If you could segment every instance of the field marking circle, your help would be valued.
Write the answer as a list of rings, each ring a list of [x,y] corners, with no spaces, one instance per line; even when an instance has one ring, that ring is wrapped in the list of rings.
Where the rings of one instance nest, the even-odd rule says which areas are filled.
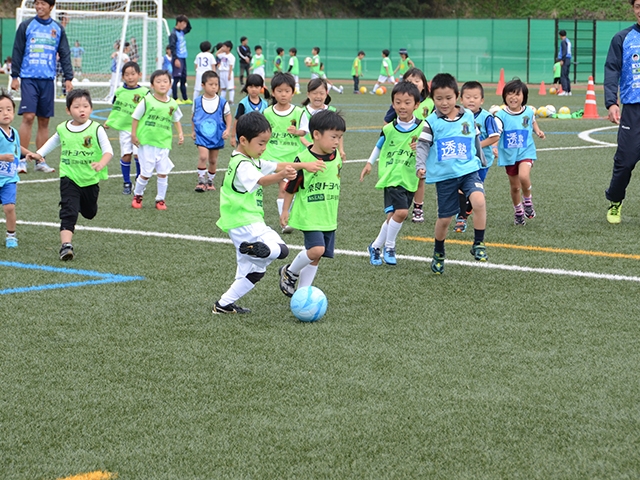
[[[594,139],[591,136],[591,134],[596,132],[613,129],[617,129],[619,127],[616,125],[612,125],[614,126],[601,127],[584,131],[579,133],[578,137],[582,140],[600,145],[607,146],[613,146],[617,147],[617,143],[606,142]]]

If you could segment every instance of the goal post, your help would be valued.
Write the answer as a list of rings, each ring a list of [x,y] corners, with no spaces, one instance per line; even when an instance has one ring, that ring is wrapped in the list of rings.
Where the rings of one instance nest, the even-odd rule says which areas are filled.
[[[131,43],[129,57],[140,65],[142,82],[146,82],[153,71],[161,66],[169,30],[162,16],[162,0],[57,0],[51,16],[64,26],[69,44],[74,72],[74,86],[91,90],[93,102],[111,102],[110,95],[113,91],[113,81],[121,85],[121,70],[127,41]],[[34,0],[22,0],[22,4],[16,11],[16,29],[23,20],[35,16]],[[61,72],[57,79],[57,98],[62,99],[62,79]],[[114,67],[117,73],[112,77]]]

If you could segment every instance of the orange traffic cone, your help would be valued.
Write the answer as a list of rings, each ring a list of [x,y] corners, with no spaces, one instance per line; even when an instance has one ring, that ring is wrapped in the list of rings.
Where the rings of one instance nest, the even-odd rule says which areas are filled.
[[[539,91],[539,95],[546,95],[547,93],[544,81],[542,81],[540,85]]]
[[[496,91],[496,95],[502,95],[505,83],[504,76],[504,71],[503,67],[500,71],[500,75],[499,80]]]
[[[597,110],[596,96],[595,94],[593,78],[594,77],[590,76],[588,82],[588,86],[586,96],[584,111],[582,118],[589,119],[597,119],[599,118]]]

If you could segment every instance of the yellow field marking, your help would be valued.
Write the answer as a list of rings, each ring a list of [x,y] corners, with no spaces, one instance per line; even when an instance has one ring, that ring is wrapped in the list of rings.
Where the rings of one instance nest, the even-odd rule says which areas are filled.
[[[62,478],[56,480],[111,480],[117,478],[117,474],[105,471],[94,471]]]
[[[606,252],[587,250],[582,250],[561,248],[519,245],[500,243],[485,243],[485,246],[492,247],[531,251],[554,253],[591,256],[595,257],[618,258],[627,259],[640,260],[640,255],[611,252]],[[402,239],[431,243],[435,241],[434,238],[424,237],[407,236]],[[445,241],[451,244],[468,245],[472,245],[473,242],[464,240],[448,239]]]

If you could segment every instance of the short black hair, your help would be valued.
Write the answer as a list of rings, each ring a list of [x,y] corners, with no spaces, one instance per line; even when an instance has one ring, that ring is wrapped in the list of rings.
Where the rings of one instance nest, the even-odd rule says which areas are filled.
[[[161,69],[154,71],[151,75],[149,80],[150,84],[153,84],[155,79],[160,76],[164,75],[167,76],[172,82],[172,77],[169,71]]]
[[[66,108],[69,110],[74,100],[78,98],[86,98],[89,103],[91,107],[93,107],[90,92],[85,89],[74,89],[67,93],[66,98]]]
[[[566,30],[563,29],[558,32],[559,36],[566,36],[567,34]],[[632,6],[634,2],[632,0],[631,4]]]
[[[433,98],[434,91],[437,89],[450,88],[455,92],[457,98],[459,94],[458,84],[454,76],[450,74],[446,73],[439,73],[434,76],[431,82],[431,97]]]
[[[297,54],[297,49],[294,47],[293,47],[289,49],[289,52],[292,53]]]
[[[209,79],[214,78],[219,78],[219,76],[216,72],[211,70],[207,70],[202,74],[202,78],[201,81],[203,85],[206,84]]]
[[[124,76],[125,71],[129,68],[133,68],[136,73],[140,74],[142,72],[138,63],[133,61],[127,61],[122,67],[121,72]]]
[[[421,101],[429,97],[429,85],[425,75],[423,71],[416,67],[412,67],[405,72],[402,77],[403,80],[407,80],[411,77],[416,77],[420,78],[423,84],[423,88],[420,92]]]
[[[222,43],[230,49],[234,48],[233,47],[233,43],[229,40],[226,41]]]
[[[315,130],[322,134],[326,131],[333,130],[344,132],[346,131],[346,123],[342,115],[336,111],[325,109],[314,114],[309,121],[309,131],[312,137]]]
[[[42,0],[44,1],[49,4],[49,5],[53,7],[54,5],[55,7],[55,0]],[[61,16],[60,14],[59,17]]]
[[[291,73],[285,72],[276,72],[272,78],[271,83],[271,90],[273,91],[277,87],[285,84],[290,86],[295,93],[295,83],[296,85],[295,79]]]
[[[200,51],[203,52],[208,52],[211,50],[212,46],[210,42],[208,41],[204,41],[200,43]]]
[[[9,99],[11,102],[13,106],[14,112],[15,110],[15,102],[9,93],[4,90],[5,89],[0,89],[0,100],[3,99]]]
[[[475,89],[479,89],[481,92],[481,97],[484,98],[484,89],[481,83],[477,81],[469,81],[464,83],[462,87],[461,86],[460,94],[463,95],[465,91]]]
[[[391,52],[387,49],[383,49],[385,50],[382,50],[382,54],[388,57],[390,53]]]
[[[242,42],[248,39],[247,38],[246,36],[241,36],[240,38],[240,42]]]
[[[280,47],[277,47],[276,50],[277,55],[279,55],[279,54],[284,52],[284,48]]]
[[[255,50],[259,49],[262,50],[262,46],[260,45],[255,45],[254,47],[254,51]]]
[[[176,24],[183,21],[188,23],[188,18],[187,16],[182,14],[183,15],[178,15],[176,18]]]
[[[506,95],[513,93],[518,93],[522,92],[523,96],[523,100],[522,105],[526,105],[528,101],[528,88],[526,84],[519,79],[515,79],[508,82],[504,85],[502,96],[504,104],[506,101]]]
[[[358,55],[363,55],[367,56],[366,55],[364,51],[360,50],[358,53]]]
[[[416,85],[409,81],[403,80],[404,81],[397,82],[392,91],[391,96],[392,102],[397,94],[408,94],[413,97],[417,105],[421,102],[420,93]]]
[[[315,45],[312,49],[312,52],[314,49],[317,53],[318,55],[320,52],[320,47],[316,46]]]
[[[271,132],[272,130],[270,123],[261,113],[254,111],[241,116],[237,121],[236,126],[236,132],[237,138],[244,137],[249,141],[264,132]]]

